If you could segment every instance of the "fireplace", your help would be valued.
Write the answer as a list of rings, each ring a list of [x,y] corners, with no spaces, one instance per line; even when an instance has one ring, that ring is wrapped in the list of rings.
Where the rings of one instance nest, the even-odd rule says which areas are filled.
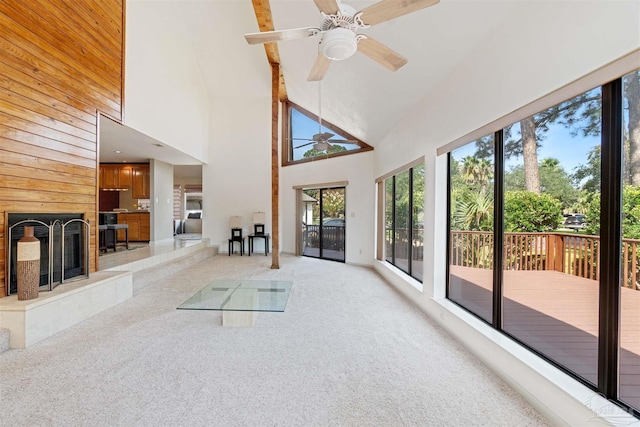
[[[7,237],[9,245],[9,250],[7,264],[7,276],[8,280],[7,293],[9,295],[17,293],[17,242],[24,236],[24,226],[34,226],[34,234],[40,241],[40,291],[48,291],[68,279],[82,275],[89,277],[89,222],[83,219],[83,214],[75,213],[8,213],[8,230]]]

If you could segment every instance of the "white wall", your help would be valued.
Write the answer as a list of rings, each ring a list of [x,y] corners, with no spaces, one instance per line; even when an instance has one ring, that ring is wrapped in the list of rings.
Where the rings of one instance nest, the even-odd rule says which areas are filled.
[[[244,233],[252,232],[252,213],[263,210],[266,214],[266,232],[272,233],[271,190],[271,100],[270,95],[248,101],[243,98],[219,98],[214,100],[211,124],[212,139],[211,154],[208,164],[203,166],[203,209],[206,213],[203,222],[203,237],[210,238],[210,244],[219,246],[220,252],[227,252],[230,233],[228,222],[231,216],[240,215],[244,220]],[[295,193],[292,186],[340,181],[348,181],[346,200],[347,213],[346,262],[371,265],[373,257],[373,218],[374,202],[373,151],[338,158],[280,168],[280,251],[291,253],[295,252],[295,228],[301,221],[295,217]],[[263,239],[255,240],[255,252],[263,251]]]
[[[373,171],[374,150],[369,152],[343,156],[334,158],[284,167],[281,171],[280,193],[281,197],[280,213],[282,220],[282,236],[281,247],[283,252],[295,253],[295,232],[301,221],[297,216],[295,202],[295,193],[293,186],[318,184],[341,181],[349,181],[346,190],[346,251],[345,262],[364,265],[371,265],[374,257],[374,229],[373,214],[375,210],[375,191]]]
[[[203,166],[203,237],[209,238],[211,245],[219,246],[221,252],[226,252],[230,235],[229,218],[237,215],[243,217],[245,235],[253,231],[252,216],[253,212],[262,211],[266,213],[266,232],[271,233],[271,99],[270,94],[252,99],[228,97],[220,97],[213,100],[211,123],[212,142],[208,164]],[[255,251],[262,251],[264,247],[261,239],[255,241]]]
[[[179,2],[128,0],[126,11],[126,47],[125,72],[124,124],[175,148],[201,161],[208,161],[208,133],[209,105],[208,92],[191,45],[186,39],[184,29],[181,25]]]
[[[397,125],[375,149],[375,175],[379,176],[424,155],[426,172],[425,193],[425,239],[424,292],[417,291],[384,263],[375,263],[376,269],[497,372],[555,421],[572,425],[583,424],[595,413],[584,406],[588,399],[598,399],[593,392],[531,354],[447,301],[443,300],[445,283],[446,201],[446,156],[436,157],[436,148],[450,142],[523,106],[640,47],[640,7],[638,1],[573,1],[555,2],[521,1],[513,14],[457,70]]]
[[[173,238],[173,166],[164,162],[158,160],[152,159],[150,163],[151,209],[150,208],[151,234],[151,240],[155,241],[164,239]]]

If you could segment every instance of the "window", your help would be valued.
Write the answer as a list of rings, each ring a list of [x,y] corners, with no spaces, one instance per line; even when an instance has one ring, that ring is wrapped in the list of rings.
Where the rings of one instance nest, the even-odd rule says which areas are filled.
[[[620,320],[620,346],[619,350],[620,366],[620,399],[640,409],[640,379],[638,375],[640,362],[640,230],[640,74],[636,71],[623,77],[622,82],[622,100],[623,104],[622,119],[623,168],[622,181],[622,235],[621,252],[622,256],[620,296],[621,315]]]
[[[406,273],[421,282],[423,277],[423,226],[424,204],[424,162],[386,178],[380,185],[384,185],[385,192],[384,209],[384,240],[385,252],[384,259]]]
[[[599,240],[598,231],[580,219],[590,212],[596,197],[599,204],[600,178],[589,163],[589,159],[600,165],[601,89],[597,88],[523,119],[504,130],[504,163],[502,168],[504,181],[503,234],[503,330],[593,384],[597,384],[598,324],[598,260]]]
[[[637,416],[640,411],[640,250],[640,71],[634,72],[517,121],[491,135],[449,152],[449,187],[448,298],[523,344],[607,398],[627,408]],[[480,209],[469,209],[466,200],[481,199],[482,187],[469,176],[472,171],[482,177],[480,162],[493,162],[496,166],[492,188],[495,196],[487,201],[494,218],[483,223]],[[485,234],[481,237],[466,237],[472,233]]]
[[[374,150],[371,146],[361,141],[335,126],[323,120],[321,126],[317,116],[287,100],[284,105],[285,109],[283,116],[283,127],[286,137],[283,138],[283,166],[291,164],[322,159],[360,152]]]
[[[492,322],[493,290],[493,242],[494,212],[493,179],[494,172],[493,157],[493,134],[451,152],[449,166],[450,194],[449,199],[450,225],[449,278],[448,297],[488,322]]]

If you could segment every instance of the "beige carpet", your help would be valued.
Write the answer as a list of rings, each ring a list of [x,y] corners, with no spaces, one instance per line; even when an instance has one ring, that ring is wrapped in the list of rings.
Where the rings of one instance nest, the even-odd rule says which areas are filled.
[[[352,426],[468,426],[472,425],[539,426],[548,423],[517,394],[376,275],[372,270],[328,261],[282,256],[280,270],[270,270],[271,256],[212,256],[184,271],[141,289],[133,298],[26,350],[11,350],[0,355],[0,425],[191,426]],[[260,313],[254,328],[222,328],[220,312],[181,310],[175,308],[214,278],[280,279],[294,281],[285,313]]]

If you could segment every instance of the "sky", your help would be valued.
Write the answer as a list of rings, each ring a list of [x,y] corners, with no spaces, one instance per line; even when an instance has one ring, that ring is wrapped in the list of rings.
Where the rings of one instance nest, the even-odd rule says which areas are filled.
[[[575,168],[582,164],[586,164],[589,151],[595,146],[600,144],[600,137],[584,137],[580,134],[574,137],[571,133],[573,131],[559,124],[553,124],[549,126],[549,130],[545,135],[545,139],[541,141],[541,146],[538,151],[538,161],[547,158],[555,158],[559,160],[561,165],[567,173],[571,174],[575,172]],[[475,143],[471,143],[453,151],[453,155],[454,159],[459,160],[467,156],[473,155],[476,150]],[[507,169],[511,166],[522,164],[522,156],[509,158],[505,162]]]
[[[311,139],[313,135],[318,133],[319,127],[318,122],[309,118],[293,108],[291,108],[292,116],[291,120],[292,126],[292,138],[302,138]],[[304,153],[313,148],[313,144],[298,148],[294,148],[294,160],[301,159]],[[322,126],[322,132],[328,132],[334,134],[336,139],[342,139],[341,135],[336,135],[334,131]],[[307,141],[293,140],[293,146],[297,147],[312,141]],[[356,149],[359,147],[354,144],[339,144],[348,149]]]

